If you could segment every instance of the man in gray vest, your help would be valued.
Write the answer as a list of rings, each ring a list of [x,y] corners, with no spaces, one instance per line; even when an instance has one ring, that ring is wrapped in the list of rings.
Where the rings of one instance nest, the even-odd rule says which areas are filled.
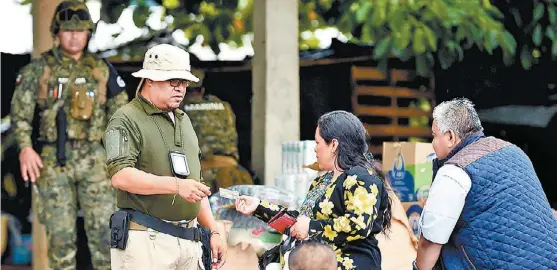
[[[421,232],[417,260],[414,267],[421,270],[433,268],[436,264],[447,269],[557,269],[557,224],[539,180],[527,155],[518,147],[508,142],[492,137],[484,137],[483,128],[473,104],[468,99],[455,99],[440,104],[433,110],[433,147],[438,158],[434,163],[434,180],[420,220]]]

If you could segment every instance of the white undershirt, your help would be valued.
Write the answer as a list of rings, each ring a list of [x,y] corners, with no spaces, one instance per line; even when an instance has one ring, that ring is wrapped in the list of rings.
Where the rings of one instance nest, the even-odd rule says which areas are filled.
[[[168,112],[169,115],[174,124],[175,124],[175,117],[173,113],[174,112]]]
[[[420,225],[421,233],[428,241],[440,244],[446,244],[460,216],[464,206],[466,197],[471,187],[471,180],[468,174],[462,169],[454,165],[444,165],[439,170],[430,189],[429,195],[420,218]]]

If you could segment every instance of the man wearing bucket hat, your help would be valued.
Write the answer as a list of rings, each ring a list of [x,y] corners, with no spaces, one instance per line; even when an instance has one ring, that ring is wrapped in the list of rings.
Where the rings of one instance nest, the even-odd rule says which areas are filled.
[[[86,232],[93,266],[97,269],[110,269],[108,219],[115,208],[115,195],[106,172],[105,151],[101,143],[107,121],[116,110],[128,102],[128,97],[124,89],[125,84],[116,71],[108,62],[88,52],[86,48],[93,31],[94,25],[86,5],[79,1],[63,1],[56,7],[50,29],[57,45],[33,60],[21,70],[17,80],[11,107],[11,116],[14,123],[14,131],[19,151],[19,158],[22,177],[25,181],[31,180],[36,197],[34,209],[40,222],[46,226],[49,264],[54,269],[76,269],[76,221],[79,205],[83,211]],[[32,140],[33,130],[38,132],[38,140]]]
[[[202,179],[199,148],[196,134],[187,115],[178,108],[186,93],[186,87],[199,79],[191,73],[189,55],[186,51],[172,45],[162,44],[153,47],[146,52],[142,70],[131,74],[141,79],[134,99],[115,113],[109,123],[105,133],[105,139],[107,155],[107,167],[113,186],[117,188],[117,204],[120,209],[111,216],[111,256],[113,269],[203,269],[202,257],[201,230],[197,225],[198,223],[210,229],[210,246],[213,258],[213,267],[220,267],[224,263],[226,248],[221,242],[207,197],[210,193],[210,188],[200,182]]]
[[[249,172],[238,163],[239,159],[238,146],[238,134],[236,128],[236,117],[229,103],[224,101],[213,95],[209,94],[205,94],[205,89],[203,86],[204,72],[200,70],[193,70],[193,74],[199,78],[199,82],[194,83],[189,87],[188,92],[181,107],[188,115],[197,134],[202,155],[202,169],[204,179],[211,187],[214,193],[220,188],[226,188],[235,185],[249,185],[253,184],[252,177]]]

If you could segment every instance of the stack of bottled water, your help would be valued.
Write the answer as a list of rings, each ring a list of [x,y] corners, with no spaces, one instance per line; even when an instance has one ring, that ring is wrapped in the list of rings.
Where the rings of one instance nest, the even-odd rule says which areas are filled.
[[[315,147],[317,142],[310,140],[304,141],[287,141],[282,143],[282,173],[275,177],[275,185],[279,188],[288,192],[295,197],[295,204],[290,207],[291,208],[297,209],[304,199],[313,179],[317,176],[319,172],[311,169],[305,168],[303,167],[313,164],[316,160]]]

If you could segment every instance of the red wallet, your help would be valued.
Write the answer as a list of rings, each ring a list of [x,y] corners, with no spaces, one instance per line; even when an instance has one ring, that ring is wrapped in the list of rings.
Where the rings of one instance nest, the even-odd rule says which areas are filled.
[[[282,234],[284,234],[285,230],[289,227],[296,223],[296,218],[295,218],[290,215],[285,211],[282,211],[269,220],[268,224],[269,226]]]

